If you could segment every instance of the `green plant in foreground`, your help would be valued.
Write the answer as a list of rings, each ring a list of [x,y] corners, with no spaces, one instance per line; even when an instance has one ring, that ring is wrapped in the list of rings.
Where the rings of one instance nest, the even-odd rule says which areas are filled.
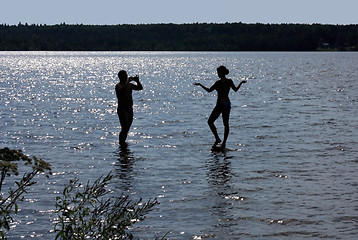
[[[58,196],[56,199],[56,213],[58,217],[55,225],[56,239],[127,239],[133,239],[133,235],[127,230],[135,223],[144,219],[144,215],[154,207],[158,202],[154,199],[144,203],[140,200],[134,202],[129,200],[128,196],[112,197],[106,195],[111,192],[105,189],[113,177],[110,173],[107,176],[98,178],[93,184],[88,183],[84,186],[78,182],[78,178],[73,180],[63,189],[62,197]],[[0,169],[1,173],[0,180],[0,239],[6,239],[6,234],[10,229],[10,224],[13,220],[12,215],[18,213],[18,207],[17,202],[23,199],[23,195],[28,187],[36,183],[32,179],[39,173],[46,173],[47,178],[51,171],[50,164],[43,160],[36,157],[31,158],[23,154],[21,150],[12,150],[8,148],[4,148],[0,150]],[[21,160],[25,166],[31,166],[31,171],[25,173],[19,182],[15,180],[15,190],[11,189],[12,182],[8,181],[5,182],[5,178],[14,175],[19,175],[18,164]],[[8,190],[7,194],[3,193],[3,184]]]
[[[104,198],[110,192],[106,190],[106,186],[112,178],[110,172],[107,176],[98,178],[93,184],[88,183],[84,186],[79,183],[77,179],[70,181],[69,185],[64,188],[62,195],[56,198],[56,214],[59,216],[55,225],[55,231],[58,232],[55,239],[133,239],[133,235],[127,229],[136,222],[143,220],[145,215],[151,208],[157,204],[156,200],[150,200],[143,204],[141,200],[134,202],[130,201],[127,196]]]
[[[0,180],[0,235],[1,239],[6,239],[4,230],[9,231],[10,229],[10,224],[13,220],[12,213],[17,214],[18,210],[17,202],[22,200],[22,196],[26,191],[27,188],[36,183],[36,182],[32,180],[38,173],[46,173],[46,176],[51,173],[51,169],[50,164],[43,160],[36,157],[35,156],[31,158],[23,154],[21,150],[12,150],[8,148],[2,148],[0,151],[0,169],[1,173]],[[15,181],[15,189],[10,189],[7,194],[3,194],[3,185],[6,177],[15,176],[19,175],[18,164],[22,160],[26,166],[31,166],[31,170],[25,173],[19,181]]]

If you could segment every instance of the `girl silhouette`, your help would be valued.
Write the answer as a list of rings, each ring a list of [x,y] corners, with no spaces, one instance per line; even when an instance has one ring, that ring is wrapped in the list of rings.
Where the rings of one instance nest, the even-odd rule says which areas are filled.
[[[217,101],[216,105],[211,114],[208,120],[208,124],[210,128],[216,139],[213,147],[216,147],[221,141],[218,135],[216,127],[214,123],[221,113],[222,117],[224,126],[224,139],[221,145],[222,148],[225,148],[227,139],[229,134],[229,120],[231,105],[229,97],[229,92],[231,88],[236,92],[238,91],[242,84],[248,81],[241,81],[239,85],[236,87],[231,79],[225,77],[229,74],[229,70],[224,66],[217,67],[217,73],[220,80],[218,80],[209,88],[205,87],[200,83],[194,83],[194,85],[200,86],[208,92],[217,91]]]

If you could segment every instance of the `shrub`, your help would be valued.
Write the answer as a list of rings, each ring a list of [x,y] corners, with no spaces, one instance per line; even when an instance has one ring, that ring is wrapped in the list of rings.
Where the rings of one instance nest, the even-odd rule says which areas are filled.
[[[23,154],[21,150],[12,150],[8,148],[0,149],[0,169],[1,173],[0,184],[0,230],[1,238],[5,240],[5,231],[10,231],[10,224],[13,220],[12,216],[12,212],[17,215],[18,211],[18,207],[17,202],[23,199],[22,195],[27,192],[27,188],[36,183],[33,179],[38,173],[46,173],[47,178],[51,173],[51,169],[50,164],[43,160],[36,157],[35,156],[31,158]],[[19,181],[15,181],[15,189],[10,189],[7,194],[3,194],[3,185],[5,178],[13,175],[17,176],[19,175],[18,164],[22,160],[26,166],[31,166],[31,171],[24,173],[23,177]]]
[[[61,196],[56,196],[56,209],[57,219],[54,227],[57,234],[55,239],[64,239],[68,240],[75,239],[133,239],[133,235],[129,231],[129,227],[135,223],[144,219],[144,215],[154,207],[158,202],[154,199],[143,203],[141,199],[137,201],[132,201],[126,196],[114,197],[109,195],[110,191],[105,189],[113,177],[110,172],[108,175],[100,177],[91,184],[90,181],[84,186],[76,179],[72,180],[64,189]],[[38,173],[46,173],[47,178],[51,172],[50,164],[45,161],[34,156],[31,158],[23,154],[21,150],[12,150],[8,148],[4,148],[0,150],[0,168],[1,172],[0,185],[0,235],[1,239],[6,239],[6,234],[10,229],[10,224],[13,220],[12,215],[18,213],[18,207],[17,202],[23,199],[23,195],[28,187],[36,183],[33,179]],[[23,160],[25,166],[31,166],[31,171],[25,173],[19,181],[15,181],[15,189],[10,189],[6,195],[2,191],[5,178],[14,175],[19,176],[18,163]]]
[[[110,172],[107,176],[98,178],[92,185],[89,181],[85,186],[81,186],[77,179],[70,181],[69,185],[64,188],[62,195],[56,198],[56,213],[58,216],[58,221],[55,226],[55,231],[57,231],[56,239],[133,239],[133,235],[127,229],[136,222],[143,220],[145,215],[151,208],[157,204],[156,200],[150,200],[143,204],[141,200],[135,202],[129,201],[128,196],[112,197],[104,197],[110,192],[105,189],[107,185],[112,178]]]

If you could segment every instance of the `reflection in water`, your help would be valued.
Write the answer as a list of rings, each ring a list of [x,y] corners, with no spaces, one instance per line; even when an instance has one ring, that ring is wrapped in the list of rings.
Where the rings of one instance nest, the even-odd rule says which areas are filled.
[[[225,153],[213,153],[211,158],[209,158],[206,164],[207,168],[207,175],[209,186],[212,191],[210,195],[212,202],[211,215],[216,217],[216,223],[205,231],[208,233],[214,233],[214,237],[218,237],[222,239],[231,239],[231,232],[237,231],[237,222],[240,217],[242,207],[241,202],[246,198],[239,195],[238,188],[238,184],[235,180],[235,175],[232,171],[232,164],[233,156],[229,156]]]
[[[231,157],[226,156],[226,154],[218,154],[214,153],[212,159],[211,159],[207,162],[208,168],[208,180],[211,186],[221,195],[224,191],[225,193],[227,189],[231,189],[229,183],[232,176],[231,169],[230,171],[230,166],[231,162],[229,160]]]
[[[189,235],[213,234],[219,239],[239,239],[316,238],[348,239],[358,235],[357,221],[358,177],[357,172],[357,130],[358,53],[252,53],[146,52],[0,52],[0,136],[0,144],[38,156],[51,163],[57,174],[43,184],[36,184],[29,197],[36,200],[28,203],[27,213],[22,207],[23,224],[30,217],[33,223],[14,228],[9,239],[18,239],[43,234],[39,239],[49,239],[47,222],[50,216],[43,211],[53,204],[53,199],[62,189],[63,184],[75,175],[82,179],[91,179],[113,170],[118,192],[145,199],[163,196],[155,216],[149,217],[144,221],[145,226],[159,227],[143,227],[143,238],[150,238],[156,230],[182,229],[183,233],[172,239],[190,239]],[[194,81],[212,81],[217,78],[214,69],[223,63],[233,70],[230,74],[237,81],[249,79],[242,94],[231,94],[233,107],[240,108],[230,117],[234,134],[230,135],[229,148],[237,148],[224,153],[206,153],[211,150],[207,140],[209,128],[200,119],[205,119],[213,97],[193,88]],[[135,125],[129,149],[118,149],[118,119],[115,112],[117,104],[114,89],[119,62],[122,68],[139,74],[145,82],[145,90],[135,95]]]
[[[116,172],[119,179],[121,180],[119,184],[120,184],[121,191],[126,192],[124,191],[129,191],[132,185],[133,179],[133,165],[135,160],[133,156],[133,154],[130,150],[127,144],[119,146],[117,155],[118,157],[118,161],[116,165]]]
[[[230,161],[231,157],[226,156],[226,154],[218,154],[214,153],[207,163],[207,171],[208,181],[209,185],[213,191],[212,195],[213,199],[213,204],[212,209],[213,215],[218,215],[218,221],[223,218],[228,217],[230,205],[227,200],[226,197],[233,194],[233,189],[230,183],[233,175],[231,171],[230,166],[231,162]]]

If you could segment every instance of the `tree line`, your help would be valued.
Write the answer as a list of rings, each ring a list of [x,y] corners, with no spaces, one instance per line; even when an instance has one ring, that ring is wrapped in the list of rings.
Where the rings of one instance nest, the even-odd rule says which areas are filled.
[[[358,51],[358,25],[287,24],[247,24],[239,22],[222,24],[210,23],[176,24],[98,25],[71,25],[63,23],[56,25],[31,25],[19,23],[18,25],[0,25],[0,51],[87,51],[310,51],[323,50]]]

